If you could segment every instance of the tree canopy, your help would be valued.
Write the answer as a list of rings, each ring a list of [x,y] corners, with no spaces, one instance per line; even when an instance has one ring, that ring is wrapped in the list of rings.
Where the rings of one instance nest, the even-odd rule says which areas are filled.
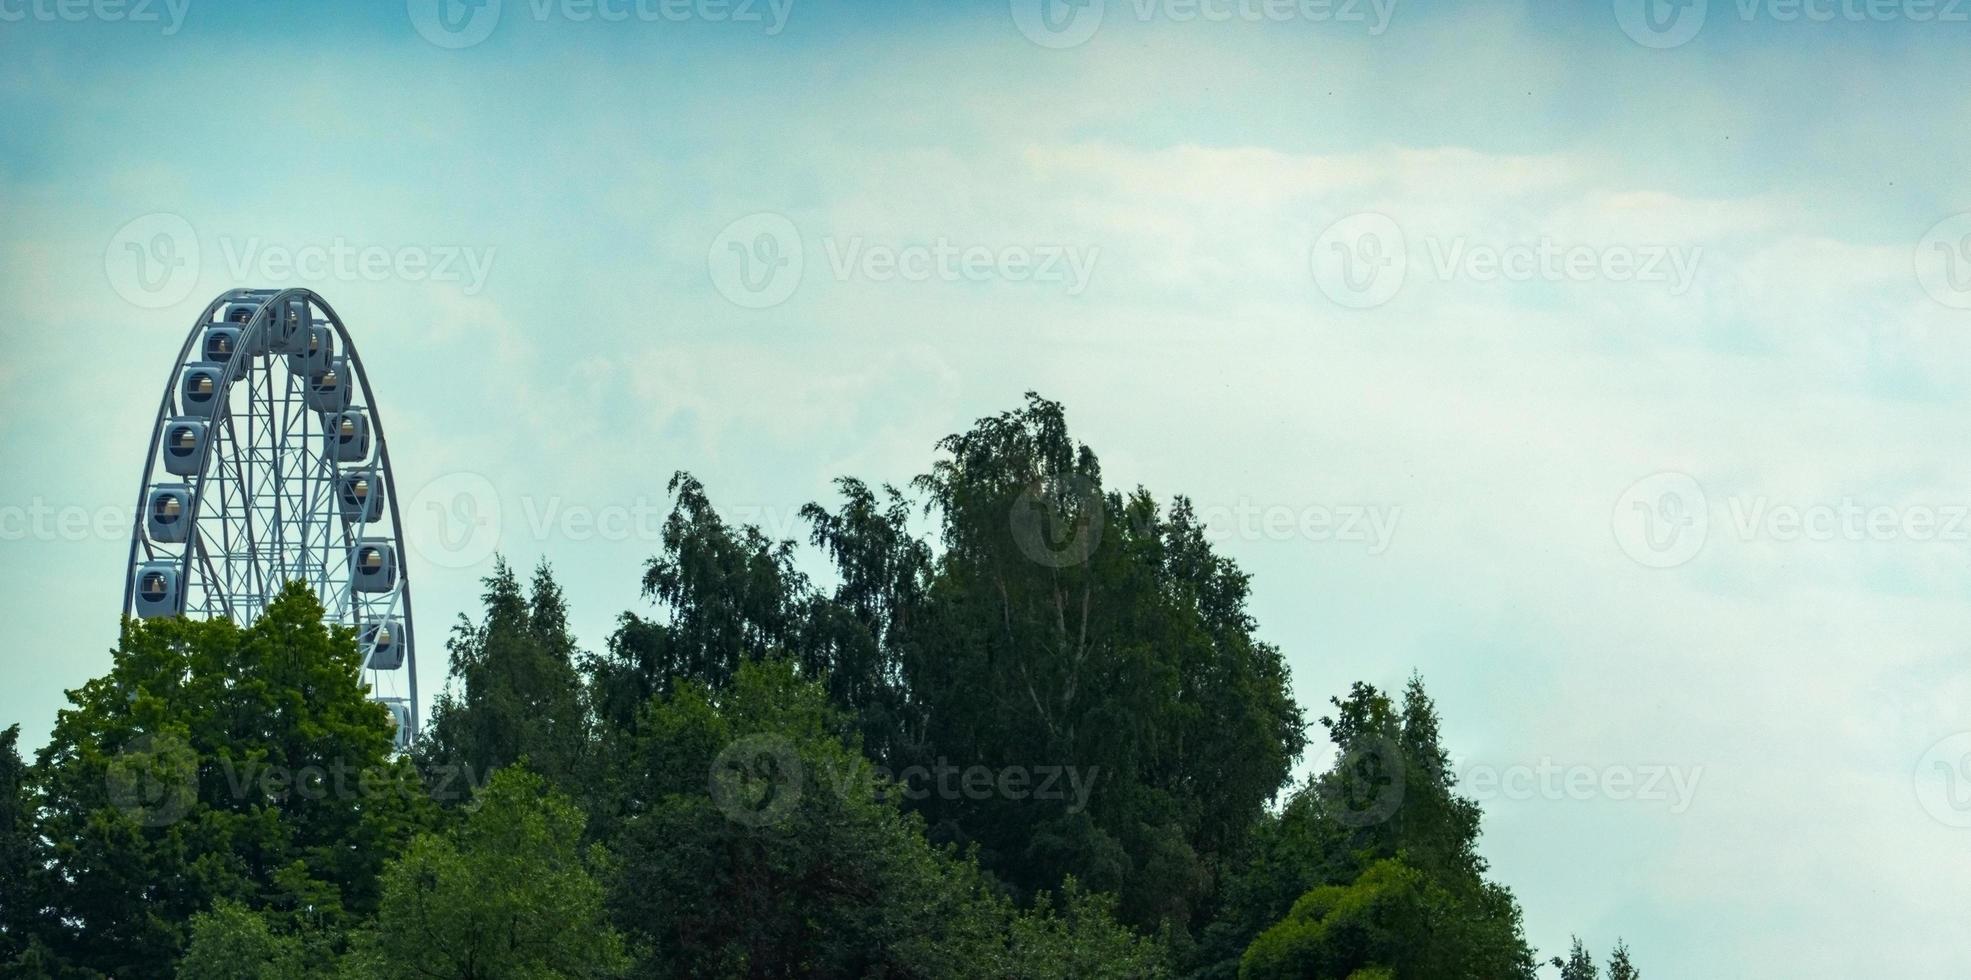
[[[350,630],[324,626],[322,607],[310,591],[290,585],[250,628],[219,621],[160,619],[127,622],[108,673],[73,692],[32,772],[35,831],[35,937],[54,963],[120,978],[168,977],[187,940],[191,918],[222,900],[265,911],[284,926],[341,928],[376,911],[380,868],[430,817],[412,767],[394,752],[391,722],[358,681],[359,655]]]
[[[324,624],[317,599],[293,585],[251,626],[173,619],[126,622],[107,673],[78,689],[30,766],[11,728],[0,740],[0,968],[27,977],[343,978],[1092,977],[1532,978],[1536,962],[1515,901],[1481,856],[1481,808],[1458,790],[1436,705],[1418,676],[1393,696],[1367,681],[1334,698],[1320,724],[1336,760],[1298,784],[1289,778],[1309,739],[1282,649],[1258,638],[1248,575],[1217,549],[1189,499],[1109,486],[1095,452],[1071,437],[1061,405],[1034,396],[941,441],[926,473],[903,488],[841,477],[833,500],[804,506],[805,541],[782,540],[722,516],[705,484],[681,471],[665,483],[674,504],[639,581],[647,607],[622,613],[600,651],[583,651],[569,629],[569,600],[545,562],[524,582],[500,559],[450,637],[449,681],[410,753],[395,752],[389,718],[360,685],[355,636]],[[1580,941],[1556,966],[1568,979],[1600,976]],[[1640,976],[1619,942],[1606,967],[1611,980]]]

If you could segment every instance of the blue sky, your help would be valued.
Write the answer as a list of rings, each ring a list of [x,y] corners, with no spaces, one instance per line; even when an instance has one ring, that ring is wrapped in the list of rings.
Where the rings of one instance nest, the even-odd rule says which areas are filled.
[[[1373,7],[1206,4],[1229,19],[1184,19],[1184,0],[1092,0],[1065,33],[1033,36],[1025,4],[805,3],[737,23],[706,2],[582,22],[579,0],[504,0],[476,44],[445,48],[416,29],[435,7],[191,2],[150,22],[0,0],[0,453],[0,586],[7,593],[0,713],[37,745],[69,689],[107,666],[127,538],[36,523],[37,507],[126,526],[157,393],[190,320],[211,294],[273,275],[328,295],[355,332],[386,417],[411,536],[426,690],[442,681],[444,628],[472,603],[493,545],[521,564],[553,561],[591,649],[630,607],[671,471],[693,470],[730,515],[798,536],[794,511],[844,473],[901,483],[930,464],[934,440],[1035,390],[1062,401],[1113,482],[1191,495],[1219,518],[1219,546],[1255,574],[1254,609],[1312,708],[1359,678],[1392,685],[1419,668],[1440,697],[1451,747],[1486,801],[1486,850],[1544,950],[1626,936],[1652,977],[1957,977],[1971,886],[1971,814],[1946,769],[1971,777],[1971,677],[1965,669],[1970,337],[1971,29],[1953,5],[1809,3],[1828,19],[1791,18],[1784,0],[1688,4],[1667,33],[1634,33],[1640,4],[1396,3],[1378,32]],[[199,253],[182,281],[149,291],[121,247],[165,229]],[[762,242],[801,262],[761,293],[734,262]],[[467,546],[446,548],[443,514],[468,498],[498,519]]]

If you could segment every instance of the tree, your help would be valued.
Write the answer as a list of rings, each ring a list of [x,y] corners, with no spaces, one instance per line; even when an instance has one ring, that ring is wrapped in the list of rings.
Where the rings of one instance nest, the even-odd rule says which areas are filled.
[[[293,936],[281,934],[270,928],[264,917],[236,903],[221,901],[210,911],[195,916],[191,922],[192,939],[178,969],[177,980],[300,980],[309,975],[302,943]]]
[[[1631,962],[1629,949],[1624,941],[1619,939],[1612,952],[1608,967],[1608,980],[1640,980],[1641,976],[1640,972]]]
[[[903,652],[922,613],[932,569],[931,548],[908,529],[911,505],[898,489],[884,485],[881,498],[860,480],[844,476],[835,482],[844,502],[834,513],[817,503],[806,504],[800,513],[811,525],[810,542],[829,556],[840,578],[831,596],[813,599],[811,623],[798,654],[810,676],[825,677],[831,700],[856,716],[867,754],[888,763],[919,754],[914,739],[922,733],[922,720],[911,708]]]
[[[635,974],[640,977],[753,976],[1155,976],[1162,968],[1161,950],[1114,922],[1104,901],[1070,888],[1060,902],[1020,914],[972,862],[926,842],[920,821],[897,806],[904,788],[885,779],[854,748],[853,722],[829,702],[822,684],[802,679],[785,658],[740,663],[730,684],[717,689],[688,680],[646,709],[637,756],[634,812],[622,835],[612,903],[618,921],[646,952]]]
[[[647,620],[630,612],[623,616],[608,655],[593,664],[601,715],[621,728],[633,727],[636,714],[651,696],[667,693],[673,680],[685,679],[720,687],[731,680],[741,663],[775,651],[795,649],[803,626],[807,578],[795,569],[791,541],[773,541],[755,526],[730,527],[716,513],[701,483],[689,474],[678,471],[666,486],[676,500],[661,533],[661,553],[648,561],[642,583],[643,593],[666,614],[662,621]]]
[[[1334,712],[1321,720],[1337,750],[1336,761],[1297,792],[1277,818],[1258,827],[1240,863],[1229,868],[1212,922],[1203,930],[1191,960],[1198,976],[1229,976],[1252,948],[1263,948],[1262,961],[1273,964],[1283,936],[1305,935],[1312,927],[1299,904],[1323,889],[1362,885],[1372,868],[1385,867],[1378,879],[1367,879],[1382,895],[1393,882],[1431,911],[1427,932],[1406,939],[1466,971],[1448,976],[1532,977],[1535,959],[1524,940],[1518,907],[1509,890],[1485,879],[1486,863],[1477,852],[1479,808],[1458,793],[1440,739],[1438,714],[1420,679],[1412,677],[1400,707],[1372,684],[1355,683],[1346,698],[1333,699]],[[1401,978],[1409,968],[1394,960],[1380,963]],[[1257,941],[1277,924],[1284,926],[1272,941]]]
[[[1117,892],[1123,918],[1142,927],[1188,922],[1211,888],[1216,864],[1261,819],[1305,741],[1281,653],[1252,637],[1247,575],[1212,550],[1190,504],[1180,497],[1165,511],[1143,490],[1126,498],[1104,490],[1094,452],[1070,440],[1061,406],[1030,394],[1025,408],[985,419],[940,443],[944,456],[915,484],[938,517],[942,554],[909,530],[910,504],[898,490],[842,478],[839,507],[806,506],[811,541],[834,563],[838,583],[825,595],[794,567],[793,543],[721,520],[699,481],[680,472],[668,484],[677,501],[642,583],[660,616],[625,614],[606,654],[588,664],[595,715],[603,721],[604,772],[625,773],[642,703],[686,681],[722,690],[745,663],[787,656],[845,712],[863,750],[892,772],[949,767],[1070,773],[1094,792],[1048,800],[942,795],[914,801],[936,841],[974,850],[982,865],[1028,897],[1075,877],[1092,890]],[[629,806],[627,789],[616,787],[598,822]]]
[[[899,651],[913,716],[921,724],[919,758],[919,764],[950,758],[995,769],[1011,766],[1069,766],[1101,784],[1085,803],[1001,799],[927,799],[923,811],[938,838],[977,847],[984,865],[1026,889],[1053,888],[1070,873],[1095,889],[1117,891],[1125,920],[1148,928],[1166,920],[1187,924],[1211,887],[1215,862],[1260,819],[1305,741],[1280,652],[1252,637],[1247,575],[1212,551],[1189,503],[1179,497],[1165,514],[1141,488],[1127,497],[1105,490],[1096,454],[1070,438],[1061,406],[1029,393],[1025,408],[985,419],[939,443],[944,455],[917,483],[940,518],[942,544],[926,599]]]
[[[122,978],[166,977],[187,942],[190,919],[222,898],[268,914],[279,927],[336,929],[376,908],[381,865],[426,819],[414,771],[394,753],[391,721],[359,681],[360,654],[350,629],[323,625],[321,604],[304,586],[291,583],[252,626],[177,618],[126,621],[110,672],[73,692],[31,774],[40,802],[38,836],[49,843],[48,924],[42,931],[49,959]]]
[[[1599,980],[1599,972],[1589,951],[1578,937],[1573,937],[1570,953],[1566,959],[1555,957],[1551,960],[1551,964],[1560,970],[1561,980]]]
[[[1468,972],[1452,936],[1437,927],[1453,900],[1424,873],[1394,859],[1376,862],[1348,886],[1325,886],[1305,893],[1284,919],[1258,936],[1244,954],[1239,977],[1254,980],[1301,978],[1337,980],[1383,975],[1399,980],[1426,980],[1441,977],[1483,977],[1489,974]]]
[[[1082,978],[1144,979],[1168,976],[1167,955],[1158,943],[1139,935],[1116,922],[1116,902],[1113,896],[1087,892],[1070,876],[1057,895],[1041,892],[1030,910],[1012,915],[1008,976],[1070,980]]]
[[[545,561],[536,568],[530,588],[526,593],[503,558],[484,582],[484,618],[476,625],[461,614],[450,643],[451,675],[447,690],[435,701],[431,722],[416,751],[428,773],[440,773],[448,786],[464,786],[486,779],[494,770],[524,760],[568,793],[583,792],[588,737],[573,638],[568,634],[565,598]]]
[[[15,724],[0,733],[0,880],[9,883],[0,893],[0,966],[12,962],[26,951],[40,923],[39,893],[43,881],[37,858],[41,850],[35,838],[26,767],[17,751],[19,726]]]
[[[446,834],[421,834],[384,872],[382,900],[373,926],[356,937],[344,973],[383,980],[495,980],[549,978],[601,978],[621,975],[630,963],[620,935],[607,923],[603,888],[596,877],[608,865],[605,851],[582,847],[584,816],[569,800],[549,789],[547,781],[519,766],[506,766],[492,777],[461,826]]]

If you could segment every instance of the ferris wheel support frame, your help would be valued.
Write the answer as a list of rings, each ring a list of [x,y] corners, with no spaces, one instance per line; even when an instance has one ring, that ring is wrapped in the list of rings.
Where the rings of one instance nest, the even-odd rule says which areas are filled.
[[[146,449],[145,464],[134,515],[126,567],[123,615],[134,615],[140,551],[149,560],[157,557],[145,525],[164,433],[171,419],[180,381],[220,310],[243,303],[257,307],[249,320],[239,325],[240,336],[220,375],[205,436],[198,451],[197,476],[186,514],[187,534],[179,570],[178,608],[181,616],[188,599],[195,555],[210,578],[219,579],[198,522],[211,478],[218,428],[234,429],[231,395],[235,383],[253,384],[253,378],[241,376],[251,360],[284,357],[283,352],[252,353],[257,336],[270,330],[271,317],[297,302],[302,304],[300,328],[305,332],[316,323],[310,309],[319,310],[339,345],[353,378],[363,394],[364,412],[374,445],[375,467],[382,477],[385,504],[389,509],[395,581],[404,627],[404,669],[408,690],[409,734],[419,731],[421,707],[418,696],[414,612],[394,476],[383,421],[364,365],[344,322],[325,298],[309,289],[239,289],[223,292],[204,308],[173,362],[162,395]],[[282,467],[274,465],[272,496],[277,515],[285,496]],[[243,501],[249,556],[254,559],[257,543],[250,532],[254,502]],[[223,593],[226,615],[243,626],[249,617],[234,608],[231,591]],[[352,549],[359,538],[348,521],[341,522],[342,547]],[[347,606],[352,615],[357,605],[352,581]],[[266,374],[270,402],[272,395],[272,368]],[[263,595],[270,589],[270,582],[257,583]],[[346,572],[354,579],[353,560]],[[258,569],[257,559],[248,566]],[[249,412],[248,429],[254,421]],[[219,480],[222,497],[225,483]],[[233,445],[242,446],[235,435]]]

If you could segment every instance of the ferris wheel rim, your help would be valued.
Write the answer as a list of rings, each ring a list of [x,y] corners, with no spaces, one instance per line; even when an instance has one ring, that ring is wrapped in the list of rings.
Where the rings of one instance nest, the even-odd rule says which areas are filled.
[[[131,530],[131,542],[126,564],[123,615],[135,616],[140,549],[146,565],[160,555],[146,531],[147,506],[156,484],[160,440],[171,421],[185,416],[177,388],[187,368],[199,363],[191,357],[220,310],[232,305],[253,303],[253,316],[238,324],[239,336],[213,388],[213,408],[205,420],[207,434],[198,450],[195,478],[186,481],[188,502],[182,517],[189,531],[182,556],[168,556],[179,564],[179,614],[184,616],[188,597],[183,586],[192,580],[195,553],[211,578],[217,575],[198,529],[198,518],[208,492],[219,425],[232,426],[231,394],[249,359],[284,356],[273,349],[251,354],[256,331],[267,331],[272,317],[298,300],[304,315],[300,328],[306,332],[316,324],[309,308],[317,309],[339,343],[352,378],[363,395],[362,410],[376,447],[373,468],[381,475],[394,563],[394,587],[403,622],[403,666],[408,690],[408,699],[382,698],[372,686],[371,698],[381,702],[404,700],[412,737],[419,729],[421,709],[418,695],[414,615],[408,563],[388,442],[374,390],[353,338],[331,303],[310,288],[293,287],[280,289],[235,288],[221,293],[204,307],[172,362],[150,435]],[[343,522],[344,549],[353,549],[364,537]],[[238,621],[229,591],[222,590],[226,617]],[[360,617],[352,586],[347,609],[351,617]],[[382,673],[366,667],[362,672]]]

